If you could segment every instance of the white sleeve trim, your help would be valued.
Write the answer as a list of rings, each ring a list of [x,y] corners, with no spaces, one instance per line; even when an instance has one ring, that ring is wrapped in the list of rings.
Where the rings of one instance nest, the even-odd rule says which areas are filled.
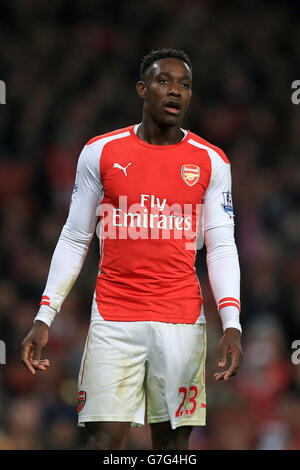
[[[56,315],[56,310],[49,306],[45,305],[41,305],[39,310],[38,313],[34,319],[34,323],[38,320],[43,322],[49,327],[50,327]]]

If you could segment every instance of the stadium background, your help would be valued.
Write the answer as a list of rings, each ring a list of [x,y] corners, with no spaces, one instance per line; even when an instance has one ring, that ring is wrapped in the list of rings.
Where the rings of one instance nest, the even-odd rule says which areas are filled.
[[[7,104],[0,107],[0,209],[1,213],[0,272],[0,338],[7,343],[7,365],[0,365],[0,449],[76,449],[85,447],[86,433],[76,427],[76,394],[77,376],[89,320],[91,299],[97,271],[98,238],[93,240],[86,262],[78,280],[51,329],[49,342],[43,355],[51,360],[51,369],[32,378],[20,361],[20,344],[31,327],[46,280],[52,252],[67,215],[78,155],[85,142],[93,136],[140,121],[142,105],[135,92],[141,56],[152,48],[167,47],[182,48],[191,56],[194,68],[193,100],[184,125],[224,150],[232,163],[233,191],[236,219],[236,235],[242,274],[242,310],[244,362],[239,375],[226,383],[214,383],[211,376],[217,369],[217,343],[221,333],[220,322],[207,280],[204,251],[198,255],[197,268],[205,299],[208,328],[207,387],[208,427],[193,430],[190,449],[300,449],[300,366],[291,362],[292,342],[300,338],[300,216],[299,212],[300,184],[300,108],[291,103],[291,82],[300,78],[300,33],[299,10],[294,2],[241,1],[237,2],[160,0],[128,1],[59,1],[13,0],[1,3],[0,25],[0,77],[7,85]],[[147,425],[144,429],[132,429],[127,449],[150,449],[150,433]]]

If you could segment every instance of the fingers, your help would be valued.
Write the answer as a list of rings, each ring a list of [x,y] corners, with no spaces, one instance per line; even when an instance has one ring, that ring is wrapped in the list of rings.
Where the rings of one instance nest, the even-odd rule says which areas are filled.
[[[32,374],[35,375],[35,371],[38,370],[45,371],[50,365],[50,363],[48,359],[40,360],[34,360],[29,358],[28,360],[24,360],[23,362],[27,367]]]
[[[48,359],[43,359],[45,360],[33,360],[32,364],[35,369],[37,370],[41,370],[43,371],[47,369],[50,365],[50,363]]]
[[[50,365],[49,359],[45,359],[41,360],[40,357],[41,352],[41,348],[35,349],[31,343],[25,343],[22,347],[22,357],[21,359],[23,363],[26,367],[32,374],[33,375],[35,375],[36,370],[38,370],[45,371]]]
[[[233,370],[228,369],[227,371],[218,373],[214,373],[213,375],[216,381],[221,380],[228,380],[230,376],[233,376],[237,374],[237,371],[235,370],[231,371]]]
[[[220,347],[219,351],[220,355],[220,358],[218,364],[219,367],[224,367],[226,363],[227,357],[228,346],[226,344],[221,346]]]
[[[231,364],[228,370],[223,372],[218,372],[214,374],[213,375],[216,381],[221,380],[227,380],[232,376],[236,375],[238,370],[239,365],[241,356],[239,351],[235,349],[231,353],[232,358],[231,363]],[[224,362],[224,360],[220,361],[218,365],[222,367],[222,365],[224,366],[226,362],[226,358]]]
[[[42,351],[42,346],[40,344],[36,343],[35,346],[33,353],[33,358],[32,358],[34,363],[38,363],[40,360],[41,355]]]
[[[42,351],[42,347],[41,345],[37,343],[35,348],[32,360],[32,362],[31,362],[34,368],[38,370],[46,370],[46,369],[50,364],[48,359],[41,360],[40,358],[41,356]]]
[[[27,343],[29,344],[22,345],[22,359],[21,359],[23,363],[32,374],[35,375],[35,370],[33,366],[31,364],[32,358],[31,360],[32,352],[32,348],[31,344]]]

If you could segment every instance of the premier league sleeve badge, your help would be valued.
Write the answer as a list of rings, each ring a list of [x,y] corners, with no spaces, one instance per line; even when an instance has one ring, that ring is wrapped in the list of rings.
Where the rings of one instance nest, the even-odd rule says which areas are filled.
[[[223,192],[224,203],[220,205],[222,205],[224,211],[232,218],[234,217],[233,211],[233,207],[232,196],[231,192],[227,191],[228,192]]]

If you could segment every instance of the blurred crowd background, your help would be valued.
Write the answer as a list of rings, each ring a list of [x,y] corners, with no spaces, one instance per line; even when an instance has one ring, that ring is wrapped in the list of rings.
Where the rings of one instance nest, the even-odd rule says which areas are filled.
[[[11,0],[0,4],[0,79],[6,82],[6,104],[0,107],[0,339],[6,342],[6,365],[0,365],[0,449],[85,449],[87,436],[85,429],[77,429],[76,398],[78,372],[89,322],[91,302],[98,267],[98,237],[93,240],[82,272],[50,330],[50,340],[43,353],[52,363],[47,372],[31,376],[20,361],[20,344],[31,328],[46,281],[52,253],[67,215],[78,156],[84,144],[93,136],[141,121],[142,104],[135,91],[141,57],[152,48],[171,47],[184,49],[192,58],[194,83],[192,104],[185,121],[185,126],[224,150],[232,163],[236,240],[239,251],[242,278],[241,289],[244,361],[239,374],[226,383],[214,382],[212,377],[217,368],[217,345],[222,332],[220,321],[208,282],[204,250],[199,252],[196,265],[204,296],[208,326],[207,383],[207,426],[193,429],[189,449],[300,449],[300,365],[292,363],[293,341],[300,339],[300,107],[291,103],[291,82],[300,78],[300,12],[296,2],[240,1],[236,2],[160,0],[126,1],[77,0],[65,1]],[[130,430],[127,449],[151,449],[149,425]]]

